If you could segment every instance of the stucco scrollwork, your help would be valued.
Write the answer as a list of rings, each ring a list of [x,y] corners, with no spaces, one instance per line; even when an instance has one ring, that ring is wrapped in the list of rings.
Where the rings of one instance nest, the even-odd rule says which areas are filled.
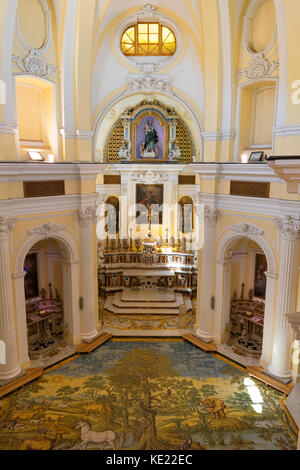
[[[279,67],[279,61],[273,61],[271,62],[267,59],[266,59],[263,52],[258,53],[253,55],[253,59],[249,64],[247,68],[245,68],[238,70],[238,78],[240,79],[244,78],[253,81],[257,81],[267,77],[270,77],[275,70]]]
[[[231,226],[231,230],[236,233],[246,236],[251,235],[263,235],[264,233],[264,231],[260,229],[255,226],[245,223],[240,223],[242,224],[238,224]]]
[[[160,16],[157,10],[157,7],[154,6],[150,4],[147,4],[143,6],[138,13],[138,17],[155,17]]]
[[[131,93],[142,92],[140,93],[149,92],[160,92],[168,94],[173,94],[171,86],[171,78],[167,78],[155,77],[148,74],[146,76],[138,78],[134,78],[128,77],[126,79],[127,85],[128,83],[127,93]]]
[[[54,236],[59,232],[63,231],[64,227],[60,225],[53,224],[49,222],[43,225],[36,227],[29,231],[28,232],[29,235],[38,235],[48,239]]]
[[[155,172],[150,170],[148,171],[143,173],[135,174],[137,175],[132,175],[130,179],[135,182],[138,183],[152,184],[155,183],[163,183],[169,181],[169,176],[165,173]]]
[[[22,57],[13,56],[11,60],[17,64],[21,71],[27,74],[42,78],[47,77],[51,75],[58,75],[58,68],[54,65],[47,64],[45,60],[41,56],[41,50],[31,48],[26,56]]]

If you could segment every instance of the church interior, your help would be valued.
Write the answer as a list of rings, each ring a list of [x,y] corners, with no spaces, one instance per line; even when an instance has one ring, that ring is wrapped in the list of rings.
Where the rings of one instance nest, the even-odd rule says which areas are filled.
[[[0,450],[76,450],[80,449],[157,450],[300,450],[300,221],[300,53],[297,45],[300,11],[300,0],[152,0],[148,4],[135,0],[0,0]]]

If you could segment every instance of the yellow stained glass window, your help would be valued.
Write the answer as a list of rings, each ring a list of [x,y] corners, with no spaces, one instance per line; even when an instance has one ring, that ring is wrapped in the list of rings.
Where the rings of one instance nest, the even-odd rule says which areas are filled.
[[[124,55],[129,56],[172,56],[176,51],[176,39],[174,34],[168,27],[160,25],[159,23],[139,23],[136,25],[128,28],[123,34],[121,41],[121,49]]]

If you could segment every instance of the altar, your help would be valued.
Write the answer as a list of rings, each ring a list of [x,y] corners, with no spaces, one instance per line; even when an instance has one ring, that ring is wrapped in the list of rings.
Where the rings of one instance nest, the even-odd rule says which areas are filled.
[[[123,241],[121,245],[120,240],[111,244],[107,239],[105,246],[99,245],[98,257],[99,297],[103,299],[104,311],[119,315],[172,315],[177,316],[185,314],[193,310],[192,299],[196,296],[197,274],[197,261],[195,252],[186,249],[185,243],[181,244],[180,239],[172,248],[166,241],[162,243],[147,240]]]

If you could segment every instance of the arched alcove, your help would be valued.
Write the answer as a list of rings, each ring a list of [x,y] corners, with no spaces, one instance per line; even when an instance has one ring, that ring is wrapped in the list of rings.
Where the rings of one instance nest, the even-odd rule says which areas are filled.
[[[229,227],[227,232],[220,241],[217,253],[216,276],[216,297],[215,320],[215,338],[220,343],[225,343],[229,340],[231,301],[234,299],[249,300],[250,296],[250,290],[254,288],[254,284],[255,262],[254,257],[256,253],[265,256],[267,266],[265,272],[266,282],[264,298],[258,299],[258,301],[264,303],[264,315],[262,345],[261,352],[260,363],[264,365],[268,364],[271,359],[272,336],[274,315],[275,293],[277,274],[276,261],[274,253],[268,242],[266,240],[262,231],[257,227],[247,225],[247,230],[243,233],[243,227],[241,223],[240,226],[233,226]],[[240,263],[242,266],[232,268],[233,263]],[[233,291],[239,289],[236,295]],[[237,279],[233,280],[234,275]]]
[[[78,265],[79,265],[77,250],[73,240],[58,226],[54,227],[49,225],[49,234],[45,233],[47,227],[43,226],[36,227],[30,232],[30,236],[22,243],[17,252],[15,260],[15,270],[13,275],[17,316],[18,345],[20,358],[20,362],[24,367],[28,367],[30,363],[28,351],[28,316],[26,310],[26,300],[24,279],[25,273],[24,269],[26,257],[30,254],[36,254],[36,268],[39,279],[34,293],[39,295],[33,297],[37,300],[44,296],[50,300],[56,296],[60,297],[63,307],[63,321],[62,326],[63,330],[64,340],[67,344],[78,344],[81,339],[80,318],[78,301],[79,281]],[[41,290],[47,288],[46,294],[41,294]],[[36,316],[36,322],[39,318],[40,314]]]

